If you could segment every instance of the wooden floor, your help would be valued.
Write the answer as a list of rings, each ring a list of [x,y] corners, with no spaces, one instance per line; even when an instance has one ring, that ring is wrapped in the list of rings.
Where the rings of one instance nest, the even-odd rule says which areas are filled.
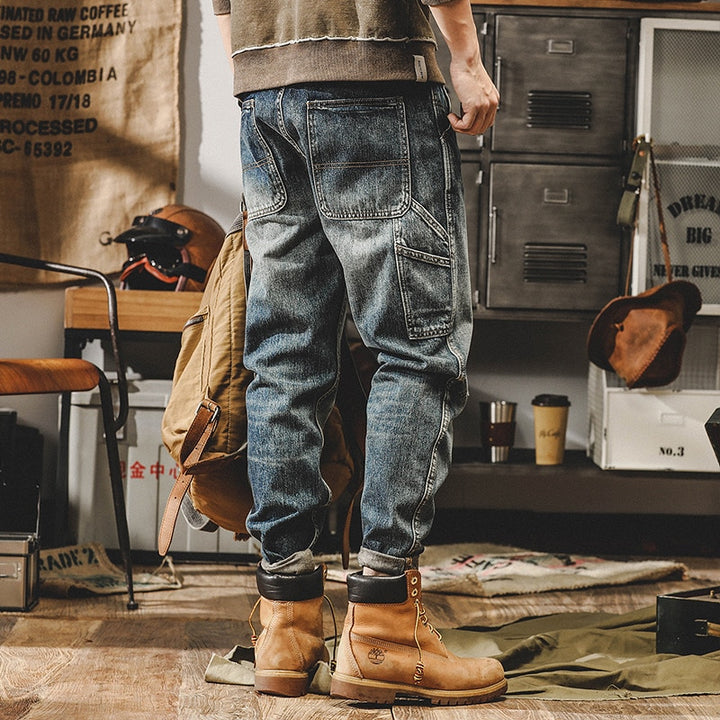
[[[229,565],[185,564],[178,568],[185,580],[183,589],[139,594],[140,610],[128,612],[121,596],[73,600],[43,598],[30,613],[0,613],[0,720],[261,720],[341,720],[471,720],[604,720],[668,718],[679,719],[720,718],[720,696],[702,696],[667,699],[600,702],[556,702],[507,697],[488,705],[453,708],[435,708],[410,702],[389,708],[372,707],[315,695],[293,700],[257,695],[249,688],[205,683],[204,671],[212,652],[224,654],[235,644],[249,644],[249,630],[246,619],[256,598],[253,568]],[[654,604],[656,595],[670,591],[720,584],[720,559],[682,559],[691,569],[691,580],[579,591],[482,599],[425,594],[425,601],[432,623],[439,627],[500,624],[526,616],[560,612],[601,611],[621,613]],[[328,591],[342,623],[346,606],[344,585],[328,583]],[[333,629],[329,618],[326,633]]]

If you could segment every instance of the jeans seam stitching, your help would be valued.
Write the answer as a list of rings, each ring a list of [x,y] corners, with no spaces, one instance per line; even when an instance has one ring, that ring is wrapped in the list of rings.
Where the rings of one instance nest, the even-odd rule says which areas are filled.
[[[285,88],[282,88],[279,92],[276,98],[276,111],[278,128],[283,138],[294,147],[301,157],[306,158],[305,154],[288,131],[284,118],[283,107],[282,107],[285,94]]]
[[[447,381],[443,395],[442,406],[441,422],[433,444],[428,471],[425,478],[423,494],[414,511],[412,524],[413,542],[411,552],[421,544],[418,531],[419,519],[420,512],[427,504],[429,499],[433,497],[433,490],[437,473],[437,462],[438,446],[442,437],[446,433],[449,424],[447,406],[448,408],[448,392],[451,381]]]

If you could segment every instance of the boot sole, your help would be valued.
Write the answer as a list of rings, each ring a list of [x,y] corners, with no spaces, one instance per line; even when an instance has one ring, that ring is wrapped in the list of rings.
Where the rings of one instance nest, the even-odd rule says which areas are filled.
[[[385,682],[340,675],[336,672],[333,676],[330,693],[331,697],[335,697],[377,704],[393,704],[397,696],[416,697],[429,699],[432,705],[461,705],[482,703],[490,701],[504,694],[507,689],[507,683],[505,679],[487,687],[454,691],[426,688],[406,684]]]
[[[256,670],[254,687],[255,691],[265,694],[276,695],[288,697],[299,697],[307,694],[311,681],[311,677],[309,673],[305,673],[294,671],[273,670],[267,671],[260,671]]]

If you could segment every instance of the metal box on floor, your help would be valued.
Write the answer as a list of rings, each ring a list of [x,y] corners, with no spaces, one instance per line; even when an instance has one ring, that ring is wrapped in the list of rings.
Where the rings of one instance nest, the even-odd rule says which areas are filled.
[[[665,653],[686,655],[691,654],[699,655],[720,650],[720,586],[674,593],[657,597],[657,615],[656,648],[657,653]]]
[[[166,502],[179,470],[163,444],[161,437],[161,420],[171,389],[171,380],[131,380],[129,384],[129,411],[127,423],[118,435],[118,441],[126,498],[129,531],[132,550],[156,551],[158,530]],[[96,542],[113,549],[118,547],[99,404],[99,394],[95,391],[72,394],[70,418],[68,475],[69,521],[70,532],[78,543]],[[236,542],[231,532],[221,529],[214,533],[201,532],[191,529],[181,517],[177,523],[170,552],[204,555],[255,553],[250,541]]]
[[[0,610],[15,611],[27,611],[33,608],[38,602],[39,572],[39,545],[36,533],[6,532],[0,534]]]

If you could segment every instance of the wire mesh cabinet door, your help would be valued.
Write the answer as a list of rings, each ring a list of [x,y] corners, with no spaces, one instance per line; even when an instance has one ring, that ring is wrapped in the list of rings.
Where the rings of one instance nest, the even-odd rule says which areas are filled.
[[[654,18],[641,20],[640,50],[638,84],[638,114],[637,133],[652,138],[660,184],[660,191],[675,279],[689,279],[700,288],[703,298],[702,314],[720,315],[720,121],[718,114],[720,99],[720,21],[710,20]],[[639,292],[666,280],[659,237],[659,228],[652,188],[646,178],[641,197],[634,267],[633,292]]]

